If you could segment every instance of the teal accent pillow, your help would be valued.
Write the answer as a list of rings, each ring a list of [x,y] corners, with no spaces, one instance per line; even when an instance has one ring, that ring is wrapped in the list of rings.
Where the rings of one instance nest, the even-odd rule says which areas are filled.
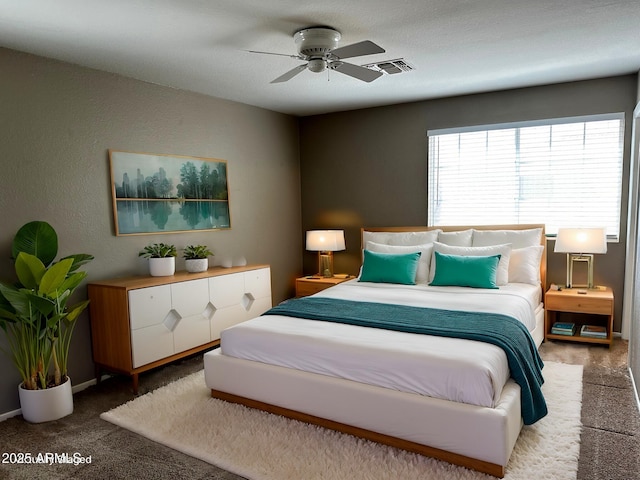
[[[359,281],[364,282],[387,283],[403,284],[412,285],[416,283],[416,273],[421,252],[402,254],[379,253],[370,251],[365,249],[362,269]]]
[[[464,256],[443,254],[435,251],[435,275],[433,280],[429,285],[436,286],[459,286],[490,289],[497,289],[496,279],[498,264],[502,255],[482,256]]]

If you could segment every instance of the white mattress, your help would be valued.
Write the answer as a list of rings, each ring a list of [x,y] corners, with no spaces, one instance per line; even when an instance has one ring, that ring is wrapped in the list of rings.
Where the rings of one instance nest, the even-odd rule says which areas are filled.
[[[399,332],[281,316],[268,315],[247,321],[225,330],[221,333],[221,351],[224,355],[351,380],[392,389],[481,406],[494,407],[506,382],[510,376],[506,356],[501,348],[482,342]],[[409,286],[367,283],[353,280],[316,294],[325,297],[460,310],[500,313],[517,318],[525,324],[530,331],[535,327],[535,310],[539,308],[540,288],[522,284],[509,284],[497,290],[484,290],[459,287],[432,287],[421,285]]]

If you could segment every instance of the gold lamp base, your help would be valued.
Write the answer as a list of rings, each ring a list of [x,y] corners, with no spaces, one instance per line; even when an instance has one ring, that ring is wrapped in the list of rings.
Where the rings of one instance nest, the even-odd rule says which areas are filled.
[[[594,289],[593,274],[593,266],[594,254],[575,254],[567,253],[567,281],[566,286],[569,288],[585,287],[589,289]],[[587,273],[587,284],[573,284],[574,263],[586,263]]]
[[[334,273],[333,266],[333,252],[329,251],[322,251],[318,253],[319,257],[319,270],[318,274],[323,277],[328,278],[332,278]]]

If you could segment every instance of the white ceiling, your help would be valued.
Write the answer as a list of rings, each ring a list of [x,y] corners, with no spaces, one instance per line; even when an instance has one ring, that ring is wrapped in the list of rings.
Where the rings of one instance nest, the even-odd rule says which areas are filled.
[[[488,91],[639,72],[640,68],[640,0],[319,0],[315,2],[289,0],[0,0],[0,46],[61,60],[155,83],[223,98],[299,116]],[[341,46],[369,39],[386,49],[386,53],[348,59],[351,63],[362,64],[402,57],[415,68],[413,72],[383,76],[369,84],[336,72],[315,74],[306,70],[286,83],[270,84],[273,79],[303,62],[282,56],[262,55],[246,52],[252,50],[296,54],[292,34],[303,27],[328,25],[342,32]]]

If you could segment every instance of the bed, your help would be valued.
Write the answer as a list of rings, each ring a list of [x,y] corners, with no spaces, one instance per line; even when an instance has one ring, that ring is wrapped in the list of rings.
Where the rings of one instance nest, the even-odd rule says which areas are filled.
[[[531,412],[531,392],[513,360],[512,347],[484,337],[488,335],[481,326],[482,338],[477,337],[475,324],[494,328],[496,318],[508,317],[511,326],[535,354],[543,338],[544,311],[542,303],[546,272],[544,226],[538,225],[464,227],[408,227],[362,229],[363,264],[359,277],[298,301],[285,301],[267,314],[222,331],[221,348],[204,354],[205,380],[214,397],[308,422],[429,456],[502,477],[523,423],[534,423],[545,413]],[[428,334],[403,320],[430,310],[438,323]],[[464,339],[439,331],[445,323],[460,326],[471,325]],[[402,318],[398,329],[370,323],[377,319]],[[337,323],[332,318],[345,316]]]

